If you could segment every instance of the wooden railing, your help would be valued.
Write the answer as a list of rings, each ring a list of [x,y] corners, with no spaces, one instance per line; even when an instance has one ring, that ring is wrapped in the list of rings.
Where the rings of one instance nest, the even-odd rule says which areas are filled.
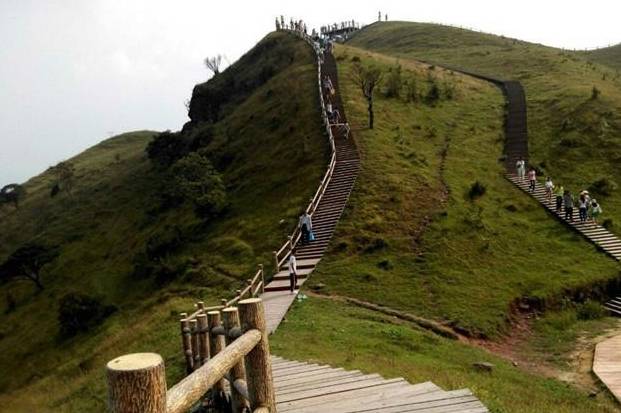
[[[323,58],[322,53],[312,38],[302,31],[284,29],[282,30],[294,34],[307,42],[315,52],[317,63],[317,83],[322,119],[329,141],[331,153],[330,162],[319,187],[310,202],[305,211],[312,217],[319,204],[332,177],[336,163],[336,150],[332,127],[326,109],[322,87],[322,66]],[[274,273],[278,273],[282,265],[286,262],[295,246],[301,238],[300,228],[296,225],[295,229],[279,250],[273,252]]]
[[[170,389],[166,390],[165,369],[162,357],[154,353],[141,353],[124,355],[107,363],[107,376],[110,412],[115,413],[184,413],[200,402],[208,391],[220,393],[227,387],[226,380],[231,393],[231,404],[233,413],[248,411],[256,413],[276,413],[275,396],[267,331],[262,299],[252,298],[239,301],[239,307],[228,307],[218,311],[211,311],[206,314],[198,314],[197,318],[206,329],[202,330],[200,365],[189,375]]]
[[[208,316],[210,312],[216,312],[235,305],[245,298],[251,298],[260,296],[264,291],[265,285],[265,281],[263,265],[260,264],[255,276],[251,279],[247,280],[245,288],[236,292],[236,296],[229,300],[221,299],[221,304],[215,306],[205,307],[204,302],[200,301],[195,304],[196,309],[192,314],[181,313],[180,325],[183,351],[185,358],[187,374],[189,374],[202,365],[202,361],[210,358],[209,350],[205,333],[208,323]]]

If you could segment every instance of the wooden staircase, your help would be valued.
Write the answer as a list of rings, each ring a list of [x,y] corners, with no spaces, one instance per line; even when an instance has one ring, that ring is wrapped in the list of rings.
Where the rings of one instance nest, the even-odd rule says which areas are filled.
[[[272,370],[276,392],[277,412],[314,413],[320,412],[333,413],[402,413],[408,412],[429,413],[451,412],[472,413],[485,413],[489,410],[467,389],[450,391],[446,391],[430,382],[411,384],[402,378],[385,379],[377,374],[364,374],[357,370],[350,371],[323,365],[288,360],[272,356]]]
[[[298,287],[303,284],[323,256],[329,244],[337,224],[346,205],[356,180],[360,165],[360,158],[353,137],[345,128],[334,124],[331,129],[334,140],[336,159],[334,170],[330,181],[312,217],[315,240],[305,245],[297,244],[296,249],[297,266],[299,271],[298,280]],[[341,102],[336,61],[332,55],[327,55],[322,66],[323,74],[329,76],[336,91],[336,95],[332,98],[333,102],[339,109],[343,123],[347,122],[345,112]],[[265,288],[265,294],[288,291],[290,287],[286,261],[280,266],[279,271]]]

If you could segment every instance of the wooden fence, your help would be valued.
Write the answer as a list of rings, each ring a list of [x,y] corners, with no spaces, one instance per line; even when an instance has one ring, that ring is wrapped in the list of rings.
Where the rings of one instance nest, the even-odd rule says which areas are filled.
[[[165,369],[162,357],[154,353],[141,353],[124,355],[107,363],[107,376],[110,411],[114,413],[184,413],[199,403],[209,390],[223,392],[228,383],[231,393],[231,405],[234,413],[241,413],[248,410],[255,413],[275,413],[275,396],[267,331],[262,299],[251,298],[239,301],[239,307],[231,307],[196,315],[204,329],[198,339],[201,352],[194,371],[184,379],[170,389],[166,390]]]
[[[305,41],[312,47],[315,52],[317,63],[317,83],[320,108],[323,122],[329,141],[331,153],[329,165],[320,184],[305,211],[312,217],[322,198],[331,180],[336,164],[336,150],[332,128],[326,109],[322,88],[322,67],[323,59],[322,52],[313,39],[302,31],[284,29],[281,31],[286,31],[299,37]],[[299,241],[301,236],[301,232],[297,224],[292,234],[288,236],[286,241],[279,250],[273,252],[273,264],[275,268],[275,273],[279,272],[282,265],[286,262],[295,246]]]

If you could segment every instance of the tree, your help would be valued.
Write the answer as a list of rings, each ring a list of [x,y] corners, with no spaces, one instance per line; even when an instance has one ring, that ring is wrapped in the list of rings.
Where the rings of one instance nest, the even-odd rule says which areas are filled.
[[[358,62],[354,62],[351,73],[351,78],[355,85],[360,88],[364,96],[367,100],[368,105],[369,123],[369,128],[373,130],[374,121],[373,102],[374,90],[381,82],[383,74],[379,68],[372,66],[364,66]]]
[[[52,168],[52,172],[56,175],[57,181],[56,185],[57,185],[59,190],[63,190],[70,195],[74,184],[75,172],[75,167],[72,162],[66,161],[62,161]]]
[[[20,200],[22,200],[26,192],[23,186],[18,184],[8,184],[3,187],[0,191],[0,205],[12,203],[16,209],[18,209]]]
[[[35,243],[31,243],[23,246],[14,251],[4,263],[0,267],[0,281],[7,282],[13,279],[25,279],[33,282],[39,290],[43,290],[43,285],[41,281],[41,269],[47,264],[51,262],[58,256],[58,252],[57,248],[51,248]]]
[[[193,203],[195,207],[197,214],[203,217],[212,216],[222,211],[226,205],[226,191],[220,175],[216,170],[208,159],[195,152],[193,152],[176,162],[171,169],[173,180],[175,186],[174,190],[185,199]]]
[[[223,56],[219,54],[218,55],[211,57],[209,57],[205,58],[204,63],[205,65],[209,71],[213,72],[214,76],[218,75],[220,72],[220,68],[222,61]]]

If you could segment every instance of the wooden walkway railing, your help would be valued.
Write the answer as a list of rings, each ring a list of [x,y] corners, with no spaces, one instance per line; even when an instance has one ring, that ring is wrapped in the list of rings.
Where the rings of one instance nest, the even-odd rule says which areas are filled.
[[[262,300],[255,298],[239,301],[239,308],[231,307],[218,311],[207,312],[208,328],[201,332],[204,339],[202,349],[211,349],[211,358],[200,357],[199,364],[191,374],[170,389],[166,390],[165,369],[163,359],[159,355],[152,353],[143,353],[124,355],[107,363],[107,374],[110,411],[114,413],[184,413],[201,401],[209,390],[224,391],[224,380],[228,381],[231,392],[234,412],[241,412],[248,408],[255,413],[266,413],[275,412],[276,406],[269,346]],[[196,317],[204,320],[205,314],[200,314]],[[221,326],[221,316],[225,320]]]

